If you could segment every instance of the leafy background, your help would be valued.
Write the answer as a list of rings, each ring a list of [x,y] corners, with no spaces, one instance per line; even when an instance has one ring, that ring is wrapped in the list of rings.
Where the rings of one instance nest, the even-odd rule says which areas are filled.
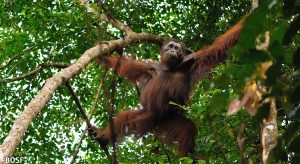
[[[273,90],[266,96],[276,97],[278,116],[277,122],[280,135],[277,146],[272,153],[271,160],[280,160],[284,163],[292,163],[300,160],[300,138],[299,134],[300,114],[300,85],[299,70],[300,66],[299,7],[299,0],[266,0],[261,2],[259,8],[249,15],[239,43],[231,51],[231,60],[213,70],[212,75],[206,78],[194,88],[190,105],[187,109],[187,115],[194,120],[198,128],[198,134],[196,144],[196,156],[205,156],[212,163],[237,163],[241,162],[237,137],[241,124],[246,124],[244,150],[247,156],[255,163],[261,162],[260,126],[263,115],[268,112],[268,108],[262,105],[258,110],[258,115],[251,117],[244,109],[232,116],[226,116],[228,104],[232,99],[243,94],[243,90],[247,81],[256,71],[259,64],[270,59],[274,63],[267,73],[267,80],[257,79],[265,86]],[[43,85],[46,79],[56,74],[60,68],[45,67],[38,73],[24,79],[13,81],[6,80],[25,74],[43,64],[57,62],[70,64],[77,60],[84,51],[101,41],[114,39],[124,36],[121,32],[105,22],[100,22],[96,16],[86,11],[77,0],[35,1],[5,1],[0,2],[0,70],[0,142],[2,143],[14,121]],[[122,0],[103,1],[107,9],[118,19],[127,24],[136,32],[148,32],[153,34],[170,36],[182,40],[191,50],[196,50],[212,42],[215,37],[221,34],[250,11],[252,1],[248,0],[214,1],[202,0],[187,1],[183,0],[156,0],[148,1]],[[66,87],[62,86],[55,93],[51,100],[26,133],[14,156],[26,156],[26,163],[63,163],[71,159],[79,141],[84,126],[76,107]],[[137,139],[130,136],[117,144],[117,156],[120,163],[143,163],[168,162],[166,152],[171,158],[171,163],[177,163],[180,159],[190,163],[190,158],[178,159],[176,149],[162,145],[152,134]],[[100,67],[92,62],[82,74],[72,79],[72,83],[86,111],[90,111],[102,76]],[[138,105],[138,97],[135,89],[123,79],[118,79],[114,105],[118,112],[124,109],[133,108]],[[103,152],[95,141],[86,138],[83,142],[76,163],[85,163],[108,162]],[[159,47],[145,43],[127,47],[124,54],[138,58],[158,60]],[[105,102],[106,96],[102,91],[92,122],[98,126],[102,127],[107,124],[108,120],[107,108]],[[255,50],[256,37],[266,32],[270,30],[271,38],[268,50],[264,51]],[[110,90],[114,75],[110,71],[105,78],[105,89]],[[96,8],[98,2],[90,1],[91,5]]]

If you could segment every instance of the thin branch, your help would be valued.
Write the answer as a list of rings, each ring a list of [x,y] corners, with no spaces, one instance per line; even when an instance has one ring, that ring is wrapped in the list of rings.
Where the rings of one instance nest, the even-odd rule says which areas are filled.
[[[80,101],[72,87],[69,81],[65,84],[66,86],[69,90],[79,110],[82,118],[86,123],[88,128],[91,129],[92,129],[92,126],[80,102]],[[108,159],[110,159],[110,157],[107,147],[103,145],[97,140],[99,143],[101,147],[104,151]]]
[[[13,60],[20,56],[24,54],[25,52],[30,51],[36,47],[36,45],[32,46],[26,49],[21,53],[19,53],[10,58],[6,63],[5,65],[4,63],[4,65],[0,67],[0,71],[1,70],[7,67],[11,64]]]
[[[99,85],[95,99],[93,103],[92,109],[90,113],[88,118],[90,119],[88,120],[91,120],[95,111],[96,111],[97,103],[99,100],[100,95],[102,90],[103,90],[103,85],[107,70],[108,69],[104,70],[104,72]],[[85,135],[88,129],[87,125],[81,136],[81,138],[78,144],[72,157],[72,159],[70,163],[71,164],[75,163],[76,157],[77,159],[77,154],[78,154],[83,140],[85,137]]]
[[[69,90],[79,110],[80,114],[82,118],[86,123],[88,127],[88,128],[92,128],[92,126],[89,120],[89,119],[86,114],[80,102],[80,101],[72,87],[69,81],[65,84],[66,86]]]
[[[116,78],[114,78],[111,84],[111,87],[112,91],[111,89],[110,99],[111,103],[110,104],[109,118],[111,134],[110,138],[111,137],[113,152],[113,164],[117,164],[118,162],[117,163],[116,148],[116,135],[114,129],[114,124],[113,120],[114,114],[114,98],[116,87]]]
[[[108,107],[109,121],[110,122],[109,127],[111,132],[110,139],[112,144],[113,152],[112,159],[112,163],[114,164],[118,163],[117,160],[116,153],[116,149],[115,142],[116,140],[114,128],[113,116],[114,110],[113,103],[113,98],[115,90],[114,91],[115,85],[115,79],[113,79],[112,82],[111,86],[112,90],[110,94],[109,92],[105,86],[105,85],[103,82],[104,87],[103,89],[105,94],[106,100],[105,98],[107,109]],[[112,102],[109,102],[110,101]]]
[[[107,99],[107,104],[109,111],[109,115],[110,129],[111,133],[110,137],[112,144],[113,152],[113,156],[112,154],[113,161],[112,159],[113,164],[117,164],[118,163],[116,153],[116,135],[114,129],[114,119],[113,121],[114,113],[114,108],[115,104],[114,100],[116,88],[116,84],[117,80],[115,76],[114,75],[112,80],[111,87],[111,92],[109,96],[109,93],[105,89],[106,97],[110,96],[110,104]],[[118,53],[120,57],[123,56],[123,49],[119,49],[121,50],[117,50]],[[118,70],[119,65],[117,65],[114,69],[114,70]],[[102,2],[101,0],[98,1]]]
[[[15,59],[23,55],[25,54],[23,53],[25,53],[32,50],[38,46],[36,45],[32,45],[34,46],[31,46],[22,51],[23,52],[18,53],[9,59],[6,63],[5,65],[4,63],[4,65],[0,67],[0,70],[4,69],[10,65],[14,59]],[[48,41],[53,38],[49,38],[44,41]]]
[[[6,63],[5,65],[4,63],[4,65],[0,67],[0,70],[5,68],[9,66],[12,62],[12,61],[21,55],[22,54],[17,54],[15,55],[9,59]]]
[[[9,79],[0,79],[0,83],[7,83],[20,80],[36,74],[40,72],[41,71],[43,67],[40,66],[31,71],[20,76]]]
[[[40,64],[38,67],[31,71],[22,75],[8,79],[0,79],[0,83],[7,83],[15,81],[21,80],[28,77],[35,75],[41,71],[46,67],[52,67],[61,68],[65,68],[69,66],[69,64],[61,63],[47,63],[45,64]]]
[[[83,132],[80,137],[80,141],[79,141],[75,150],[72,156],[72,158],[70,162],[70,164],[74,164],[78,155],[79,151],[83,141],[84,140],[86,135],[85,135],[87,131],[87,126]]]

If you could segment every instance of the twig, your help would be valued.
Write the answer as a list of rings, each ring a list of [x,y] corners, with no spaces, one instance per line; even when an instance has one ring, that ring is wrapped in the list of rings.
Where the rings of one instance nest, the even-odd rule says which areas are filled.
[[[92,128],[92,126],[89,120],[89,119],[86,114],[77,96],[76,95],[76,94],[72,88],[70,82],[69,81],[65,83],[66,86],[69,90],[79,110],[82,118],[86,123],[88,128]],[[106,155],[108,158],[109,160],[110,158],[110,157],[107,147],[103,145],[97,140],[99,143],[101,147],[104,151]]]

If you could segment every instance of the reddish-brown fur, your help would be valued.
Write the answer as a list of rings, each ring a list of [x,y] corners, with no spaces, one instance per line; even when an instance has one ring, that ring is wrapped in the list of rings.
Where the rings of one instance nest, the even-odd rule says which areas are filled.
[[[227,31],[227,32],[219,37],[210,45],[194,53],[187,56],[178,56],[175,61],[171,61],[171,57],[163,51],[161,51],[161,62],[149,62],[139,61],[122,57],[116,57],[110,56],[100,57],[100,61],[107,66],[111,68],[122,77],[126,78],[131,82],[140,82],[144,88],[140,98],[142,108],[138,110],[130,110],[122,112],[116,115],[113,128],[117,137],[120,138],[127,134],[143,135],[151,131],[165,142],[171,144],[177,141],[180,156],[185,156],[194,151],[195,142],[195,138],[197,131],[195,124],[189,119],[185,117],[183,111],[178,107],[168,102],[172,101],[179,105],[186,105],[189,101],[189,94],[192,86],[197,82],[214,67],[225,61],[228,55],[226,51],[235,44],[239,37],[239,34],[242,28],[243,21],[240,22]],[[110,143],[111,130],[108,126],[103,132],[96,128],[96,132],[95,137],[104,144]],[[179,45],[173,41],[174,45]],[[162,45],[162,50],[166,48]],[[181,50],[183,49],[181,44]]]

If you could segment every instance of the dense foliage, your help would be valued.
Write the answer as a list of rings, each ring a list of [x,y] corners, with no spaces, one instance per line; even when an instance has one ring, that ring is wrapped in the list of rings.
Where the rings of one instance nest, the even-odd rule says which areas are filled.
[[[237,142],[237,138],[242,124],[246,126],[246,130],[242,134],[246,139],[243,150],[247,157],[257,164],[261,161],[260,126],[263,117],[268,115],[269,107],[261,103],[265,98],[274,97],[277,105],[279,134],[277,147],[272,151],[270,160],[280,160],[286,163],[300,161],[300,136],[299,132],[300,118],[300,39],[299,35],[300,21],[299,8],[300,4],[298,0],[265,0],[248,17],[238,45],[230,50],[231,56],[229,61],[213,70],[212,75],[207,77],[198,85],[194,89],[190,106],[186,107],[188,117],[193,119],[198,127],[195,158],[201,156],[213,163],[237,163],[241,161],[240,148]],[[110,24],[103,22],[99,22],[99,18],[93,14],[86,11],[78,1],[65,0],[57,1],[8,1],[4,0],[0,5],[0,143],[2,143],[14,121],[43,85],[46,79],[56,74],[61,68],[43,66],[52,63],[59,62],[71,64],[86,50],[101,41],[116,39],[124,35]],[[136,32],[146,32],[158,35],[164,35],[180,39],[192,50],[196,50],[209,43],[250,11],[252,1],[212,1],[200,0],[194,1],[174,0],[156,0],[148,1],[122,0],[104,1],[105,7],[115,18],[127,24]],[[32,124],[25,135],[14,156],[26,157],[26,163],[62,163],[70,160],[74,154],[84,128],[82,120],[74,102],[65,86],[62,86],[54,95],[39,117]],[[117,157],[119,162],[126,163],[144,163],[167,162],[176,163],[180,160],[190,161],[190,158],[178,159],[176,149],[162,145],[152,134],[137,139],[130,136],[117,144]],[[93,116],[92,122],[100,127],[108,124],[107,103],[107,92],[116,87],[113,104],[117,111],[138,106],[137,90],[123,79],[117,79],[110,71],[106,76],[96,111]],[[92,62],[81,74],[71,80],[81,102],[87,112],[91,111],[98,88],[103,76],[101,67]],[[233,99],[244,94],[244,88],[249,80],[254,80],[269,90],[261,98],[258,114],[252,118],[244,109],[232,116],[226,115],[229,103]],[[98,143],[86,137],[81,145],[76,162],[81,163],[108,162]],[[137,45],[131,45],[125,49],[124,55],[138,58],[158,60],[159,50],[156,45],[145,43]],[[256,46],[259,35],[263,41],[266,30],[270,32],[270,43],[267,50],[257,50]],[[258,66],[265,61],[272,61],[273,65],[267,70],[266,79],[255,75],[259,74]],[[20,80],[12,81],[13,77],[18,77],[38,68],[42,68],[38,72]],[[97,8],[97,2],[90,1],[92,7]]]

